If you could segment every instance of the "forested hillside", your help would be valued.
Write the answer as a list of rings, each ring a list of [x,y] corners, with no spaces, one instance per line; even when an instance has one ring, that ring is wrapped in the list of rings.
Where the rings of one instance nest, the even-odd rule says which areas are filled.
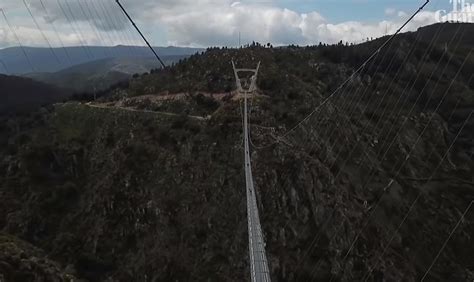
[[[13,112],[30,111],[39,107],[39,106],[59,101],[67,97],[66,91],[50,85],[35,81],[31,79],[14,76],[0,75],[0,113]]]

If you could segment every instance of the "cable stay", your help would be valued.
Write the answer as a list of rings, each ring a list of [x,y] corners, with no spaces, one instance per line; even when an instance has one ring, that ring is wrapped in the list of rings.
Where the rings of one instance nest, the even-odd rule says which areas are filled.
[[[92,52],[89,44],[81,29],[79,24],[77,24],[77,30],[79,35],[85,43],[86,48],[90,54],[92,59],[93,59],[96,57],[93,52]],[[78,22],[78,20],[75,16],[71,7],[68,1],[66,0],[64,1],[69,12],[72,18],[73,22],[73,24],[77,22]]]
[[[61,62],[59,58],[56,53],[55,53],[51,44],[49,40],[41,28],[36,19],[31,11],[31,10],[28,3],[27,4],[26,0],[24,0],[22,1],[29,14],[40,33],[47,44],[51,53],[56,60],[58,64],[61,64]]]
[[[111,12],[113,8],[109,5],[110,1],[106,1],[102,3],[100,2],[98,3],[102,6],[106,13],[108,18],[110,19],[113,26],[113,29],[116,34],[118,39],[123,42],[125,46],[124,47],[129,49],[130,54],[135,53],[136,55],[136,51],[133,47],[133,41],[131,44],[126,32],[121,28],[120,23],[117,17],[113,16],[110,12]],[[123,15],[123,13],[120,9],[120,14]],[[128,18],[124,20],[128,21]],[[118,49],[118,52],[120,52],[120,49]]]
[[[53,21],[51,21],[50,25],[51,25],[56,36],[61,45],[62,48],[71,66],[73,63],[73,62],[67,49],[64,44],[63,40],[62,40],[56,27]],[[43,2],[43,0],[39,0],[41,6],[46,16],[46,17],[50,18],[49,13]]]
[[[94,33],[97,39],[98,40],[102,43],[101,45],[103,46],[103,41],[104,43],[102,36],[97,32],[97,28],[90,22],[92,21],[87,21],[88,24],[90,28]],[[77,0],[80,10],[85,19],[86,19],[92,14],[87,15],[82,4],[80,0]],[[105,57],[111,57],[111,55],[108,49],[107,48],[103,48],[102,51]],[[87,3],[87,0],[83,2]]]
[[[151,51],[152,51],[156,58],[160,63],[164,70],[166,67],[164,63],[160,57],[158,55],[154,49],[150,44],[146,38],[143,34],[130,16],[122,5],[119,0],[116,0],[116,2],[122,10],[131,23],[135,28],[145,42]]]
[[[374,52],[344,81],[328,96],[303,119],[294,126],[289,130],[283,134],[279,136],[277,141],[272,143],[267,146],[273,145],[279,143],[278,139],[279,140],[286,137],[291,133],[301,126],[302,124],[306,122],[325,105],[329,102],[330,99],[334,96],[346,85],[351,81],[352,81],[357,74],[366,67],[366,65],[376,57],[381,51],[384,48],[393,41],[393,40],[413,19],[417,15],[429,4],[430,0],[426,0],[424,4],[418,8],[400,28],[392,35],[378,48]]]
[[[70,26],[73,31],[74,34],[78,36],[79,42],[86,56],[90,59],[92,59],[93,58],[89,52],[88,47],[87,49],[83,41],[82,36],[78,33],[70,19],[65,10],[63,6],[60,1],[61,0],[57,0],[57,3],[59,7]]]
[[[105,14],[103,9],[100,4],[102,2],[98,0],[100,9],[98,9],[95,3],[95,1],[91,1],[91,5],[89,6],[88,2],[86,0],[86,7],[92,11],[90,12],[94,11],[98,19],[102,19],[105,23],[107,25],[109,25],[109,20],[107,16]],[[113,39],[109,32],[105,32],[105,34],[106,38],[109,43],[108,45],[110,46],[112,50],[111,52],[116,54],[118,56],[118,52],[113,48],[115,44]],[[99,31],[100,28],[98,28],[98,32],[100,33],[104,32]]]

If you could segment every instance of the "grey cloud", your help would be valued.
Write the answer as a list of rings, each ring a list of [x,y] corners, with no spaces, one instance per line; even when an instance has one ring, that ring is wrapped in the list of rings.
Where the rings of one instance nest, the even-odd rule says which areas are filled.
[[[157,30],[164,31],[169,44],[188,46],[237,46],[240,31],[243,43],[257,41],[264,43],[269,42],[275,45],[298,44],[316,44],[320,42],[332,43],[341,40],[351,42],[359,42],[368,37],[378,37],[388,32],[393,33],[407,17],[407,13],[391,11],[392,16],[390,20],[371,23],[352,21],[337,23],[332,23],[316,11],[309,13],[299,13],[288,9],[278,8],[271,0],[263,3],[258,1],[208,0],[120,0],[132,16],[147,34],[152,34]],[[45,33],[54,35],[50,24],[54,24],[58,29],[60,38],[68,45],[80,44],[81,36],[87,44],[142,44],[132,27],[113,0],[60,0],[64,13],[56,0],[42,0],[47,9],[47,14],[38,0],[28,0]],[[25,44],[37,46],[43,44],[25,10],[24,17],[15,16],[12,20],[17,27],[18,31]],[[434,22],[434,12],[422,12],[406,29],[413,30],[420,26]],[[0,27],[0,46],[16,45],[13,35],[4,27]],[[18,0],[2,0],[2,7],[11,10],[16,9],[15,15],[19,15],[23,4]],[[73,20],[75,28],[71,28],[66,19]],[[124,36],[129,37],[128,41],[124,42]],[[69,9],[74,13],[72,18]]]
[[[39,0],[32,1],[30,0],[29,3],[35,10],[35,14],[42,17],[46,22],[53,23],[59,23],[64,24],[69,21],[76,22],[84,22],[93,24],[99,29],[104,31],[117,30],[123,30],[128,24],[124,16],[113,0],[102,1],[92,0],[42,0],[44,7]]]

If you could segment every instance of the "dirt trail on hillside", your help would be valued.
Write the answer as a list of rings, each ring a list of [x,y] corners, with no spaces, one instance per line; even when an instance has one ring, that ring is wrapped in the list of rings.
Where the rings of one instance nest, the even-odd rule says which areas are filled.
[[[168,112],[164,112],[147,110],[140,110],[131,108],[116,106],[109,106],[102,104],[92,104],[88,103],[86,104],[82,104],[84,105],[92,108],[107,109],[115,109],[133,112],[148,113],[163,115],[172,116],[180,116],[180,114],[172,113]],[[191,118],[199,120],[208,120],[210,119],[209,115],[208,117],[204,117],[188,115],[189,118]]]

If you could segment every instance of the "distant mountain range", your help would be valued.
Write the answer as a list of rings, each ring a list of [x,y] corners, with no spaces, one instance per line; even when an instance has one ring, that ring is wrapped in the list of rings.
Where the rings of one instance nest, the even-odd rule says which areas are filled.
[[[118,46],[114,47],[71,47],[51,49],[26,47],[22,50],[19,46],[0,50],[0,113],[7,111],[27,110],[40,105],[61,100],[74,93],[99,91],[105,89],[118,82],[129,79],[135,73],[143,73],[161,67],[148,48],[144,47]],[[203,50],[196,48],[164,47],[157,47],[155,49],[167,65],[178,61]],[[23,53],[23,50],[28,54],[28,60]]]
[[[65,89],[68,93],[79,92],[91,92],[105,89],[118,82],[129,79],[135,73],[147,73],[150,69],[162,67],[147,47],[127,46],[103,47],[88,47],[44,48],[23,47],[13,47],[0,50],[0,73],[27,77]],[[203,50],[198,48],[164,47],[155,47],[156,51],[167,65],[171,64]],[[23,51],[28,55],[26,57]]]
[[[133,74],[137,73],[141,74],[149,71],[152,69],[161,67],[155,57],[121,57],[119,58],[108,58],[76,65],[66,69],[55,72],[29,73],[22,76],[24,76],[68,90],[68,92],[73,92],[77,93],[86,92],[92,93],[95,91],[103,90],[118,82],[130,79]],[[183,55],[167,56],[162,57],[165,64],[169,65],[187,57]]]
[[[100,60],[114,58],[137,58],[141,59],[154,56],[147,47],[127,46],[103,47],[88,46],[84,47],[77,47],[55,48],[51,49],[47,48],[23,47],[25,48],[15,47],[7,48],[0,50],[0,73],[18,75],[23,75],[29,73],[36,73],[47,72],[51,73],[60,71],[78,65]],[[197,48],[167,47],[154,47],[155,51],[164,59],[170,56],[188,56],[204,50]],[[24,54],[23,50],[27,54],[27,58]]]

